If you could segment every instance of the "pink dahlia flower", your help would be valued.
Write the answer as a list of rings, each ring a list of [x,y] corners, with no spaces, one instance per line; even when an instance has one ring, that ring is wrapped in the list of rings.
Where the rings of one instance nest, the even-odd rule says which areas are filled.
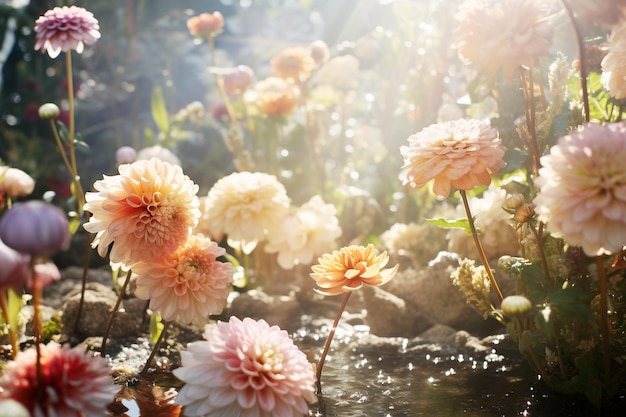
[[[534,201],[539,218],[547,224],[547,230],[556,236],[561,237],[571,245],[582,246],[583,251],[589,256],[619,252],[626,243],[626,166],[623,162],[626,158],[626,122],[603,125],[592,123],[585,124],[580,130],[560,138],[557,144],[551,148],[550,153],[541,158],[542,167],[535,182],[539,188],[539,192]]]
[[[308,402],[315,402],[314,386],[315,378],[312,365],[308,361],[305,354],[298,349],[285,331],[276,326],[269,326],[264,320],[256,321],[249,318],[239,319],[232,316],[229,321],[207,326],[204,335],[206,341],[193,342],[181,353],[182,367],[174,370],[173,374],[185,383],[175,402],[185,406],[184,413],[188,416],[292,417],[308,415]]]
[[[232,264],[218,261],[217,258],[224,254],[225,250],[209,239],[201,235],[191,235],[186,243],[182,244],[174,253],[154,262],[140,262],[132,266],[133,272],[137,274],[135,295],[140,299],[150,300],[150,309],[159,311],[164,320],[169,321],[176,320],[185,323],[205,324],[210,314],[220,314],[225,306],[230,292],[234,270]]]
[[[448,121],[428,126],[418,133],[408,137],[409,146],[401,146],[400,151],[405,160],[400,175],[403,185],[408,185],[413,188],[419,188],[434,179],[433,192],[441,199],[448,198],[452,187],[462,190],[470,190],[479,185],[489,185],[491,181],[490,173],[497,175],[499,169],[505,166],[503,158],[505,149],[502,145],[496,129],[491,127],[489,123],[473,119],[461,119],[454,121]]]
[[[56,58],[62,51],[66,52],[73,49],[78,53],[82,53],[85,44],[89,45],[93,44],[100,38],[99,23],[92,13],[80,7],[75,6],[56,7],[46,12],[36,20],[34,28],[36,37],[35,50],[41,50],[48,53],[51,58]]]
[[[38,390],[36,359],[36,349],[32,348],[18,353],[14,360],[8,362],[0,381],[0,398],[10,398],[19,402],[29,410],[31,416],[86,417],[103,417],[107,415],[106,408],[113,400],[118,388],[114,385],[106,359],[93,356],[80,346],[72,348],[52,342],[40,345],[42,379],[43,389]],[[37,398],[39,390],[43,397]]]
[[[191,34],[199,38],[209,38],[218,34],[222,31],[224,24],[224,16],[218,11],[211,13],[202,13],[199,15],[189,18],[187,22],[187,27]]]
[[[109,255],[110,262],[130,265],[140,261],[150,261],[160,259],[172,253],[188,238],[200,215],[197,193],[198,187],[188,176],[184,175],[181,167],[167,163],[156,158],[148,160],[139,160],[131,164],[119,165],[119,175],[107,176],[93,184],[97,192],[87,192],[84,209],[93,214],[84,226],[88,232],[96,234],[92,245],[102,257],[106,256],[109,245],[114,243]]]

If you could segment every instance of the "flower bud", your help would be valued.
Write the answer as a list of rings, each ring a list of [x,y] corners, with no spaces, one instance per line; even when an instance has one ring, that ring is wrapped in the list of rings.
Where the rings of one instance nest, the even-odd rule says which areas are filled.
[[[137,160],[137,156],[138,154],[136,150],[132,147],[128,146],[123,146],[118,148],[116,152],[116,160],[117,164],[126,164],[131,163]]]
[[[318,40],[313,42],[309,46],[310,52],[315,64],[319,66],[328,60],[330,54],[328,45],[324,41]]]
[[[501,307],[503,314],[508,317],[513,317],[525,314],[529,312],[532,308],[532,304],[530,300],[524,296],[518,295],[506,296],[502,301]]]
[[[512,210],[516,210],[525,203],[525,198],[523,194],[516,194],[512,195],[505,200],[504,204],[504,208],[507,209]]]
[[[18,252],[7,246],[0,240],[0,268],[0,289],[4,289],[14,287],[19,287],[25,284],[29,280],[28,264],[29,260],[28,256]]]
[[[0,167],[0,192],[5,192],[9,197],[13,198],[26,196],[32,193],[34,189],[35,183],[33,178],[22,170],[16,168]]]
[[[517,209],[514,215],[514,220],[518,223],[525,223],[529,221],[532,217],[534,215],[534,211],[535,205],[530,203],[525,203]]]
[[[224,87],[227,93],[232,93],[239,92],[245,90],[250,83],[251,83],[254,76],[254,71],[250,67],[243,65],[239,65],[231,71],[223,75]]]
[[[33,256],[49,256],[61,250],[67,249],[69,245],[70,235],[68,221],[63,212],[54,205],[38,200],[32,200],[27,202],[15,204],[5,213],[0,221],[0,238],[6,245],[19,252]]]
[[[39,107],[38,112],[39,117],[43,119],[55,119],[59,116],[60,112],[59,108],[56,104],[52,103],[45,103]]]

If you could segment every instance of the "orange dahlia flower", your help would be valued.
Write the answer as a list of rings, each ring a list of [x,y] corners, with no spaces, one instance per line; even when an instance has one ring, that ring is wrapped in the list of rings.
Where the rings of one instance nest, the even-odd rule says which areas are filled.
[[[140,261],[150,261],[162,258],[174,252],[180,244],[184,243],[197,223],[200,214],[197,194],[198,186],[188,176],[184,175],[181,167],[167,163],[156,158],[148,160],[139,160],[131,164],[119,165],[119,175],[107,176],[93,184],[97,192],[87,192],[84,210],[93,213],[84,227],[88,232],[96,234],[92,245],[102,257],[106,256],[109,245],[114,243],[109,255],[110,262],[131,265]]]
[[[324,255],[318,259],[319,264],[311,267],[313,271],[310,275],[316,282],[318,287],[314,290],[323,295],[337,295],[359,289],[365,284],[374,286],[378,286],[386,283],[394,276],[398,269],[398,265],[392,268],[383,269],[390,259],[385,251],[377,255],[374,246],[370,244],[366,247],[354,245],[342,248],[329,254]]]
[[[491,127],[489,123],[473,119],[461,119],[454,121],[449,121],[431,125],[408,138],[409,146],[401,146],[400,151],[405,160],[400,175],[403,185],[408,185],[413,188],[421,187],[429,181],[434,179],[433,190],[440,200],[448,197],[452,187],[462,190],[469,190],[479,185],[489,185],[491,181],[490,173],[497,174],[499,169],[505,166],[503,158],[505,149],[502,145],[496,129]]]

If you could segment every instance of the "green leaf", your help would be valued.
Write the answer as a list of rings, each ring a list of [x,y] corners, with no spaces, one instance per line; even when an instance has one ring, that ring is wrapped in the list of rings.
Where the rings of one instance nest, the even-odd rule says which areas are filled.
[[[8,299],[8,324],[10,329],[19,329],[19,314],[22,308],[26,303],[22,295],[17,293],[15,289],[10,289],[7,291]]]
[[[445,228],[454,228],[463,229],[467,235],[472,236],[470,225],[468,219],[466,218],[455,220],[449,220],[442,218],[435,219],[424,219],[433,225]]]
[[[151,102],[151,110],[153,119],[159,131],[165,134],[169,132],[170,128],[168,115],[162,90],[158,87],[155,87],[152,93]]]
[[[548,304],[552,310],[569,319],[577,320],[583,322],[594,321],[594,317],[591,309],[590,302],[592,298],[592,294],[578,287],[569,287],[557,290],[550,295],[548,299]]]
[[[164,324],[163,323],[160,315],[158,312],[154,312],[151,316],[149,329],[150,331],[150,337],[153,344],[156,344],[164,328]]]

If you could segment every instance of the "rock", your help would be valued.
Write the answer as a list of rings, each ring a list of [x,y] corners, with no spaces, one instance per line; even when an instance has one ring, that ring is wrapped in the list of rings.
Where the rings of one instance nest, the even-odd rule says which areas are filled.
[[[75,333],[83,337],[96,336],[103,336],[107,327],[112,310],[118,297],[111,288],[97,283],[91,283],[85,293],[84,303],[81,314],[81,319]],[[146,307],[146,301],[134,298],[128,298],[123,300],[119,311],[116,313],[110,333],[110,337],[114,338],[135,337],[141,333],[144,314]],[[70,335],[73,331],[80,300],[80,292],[70,297],[65,304],[63,310],[62,322],[64,335]]]
[[[433,323],[418,311],[401,298],[386,291],[379,287],[375,287],[365,286],[362,290],[364,303],[367,308],[366,323],[370,328],[371,333],[381,337],[412,337],[430,327]]]
[[[426,268],[422,270],[409,269],[398,272],[397,276],[384,286],[385,290],[404,300],[408,306],[429,319],[430,323],[445,325],[457,329],[463,329],[472,332],[489,333],[494,326],[499,324],[493,320],[485,320],[475,308],[467,303],[465,297],[453,283],[450,274],[458,265],[459,257],[454,254],[443,252]]]
[[[235,316],[241,319],[245,317],[249,317],[256,320],[263,319],[270,325],[277,325],[282,329],[291,332],[296,330],[300,327],[302,311],[299,304],[293,297],[287,296],[282,296],[268,295],[260,289],[254,289],[240,295],[233,299],[229,309],[223,315],[227,321],[228,316]]]

